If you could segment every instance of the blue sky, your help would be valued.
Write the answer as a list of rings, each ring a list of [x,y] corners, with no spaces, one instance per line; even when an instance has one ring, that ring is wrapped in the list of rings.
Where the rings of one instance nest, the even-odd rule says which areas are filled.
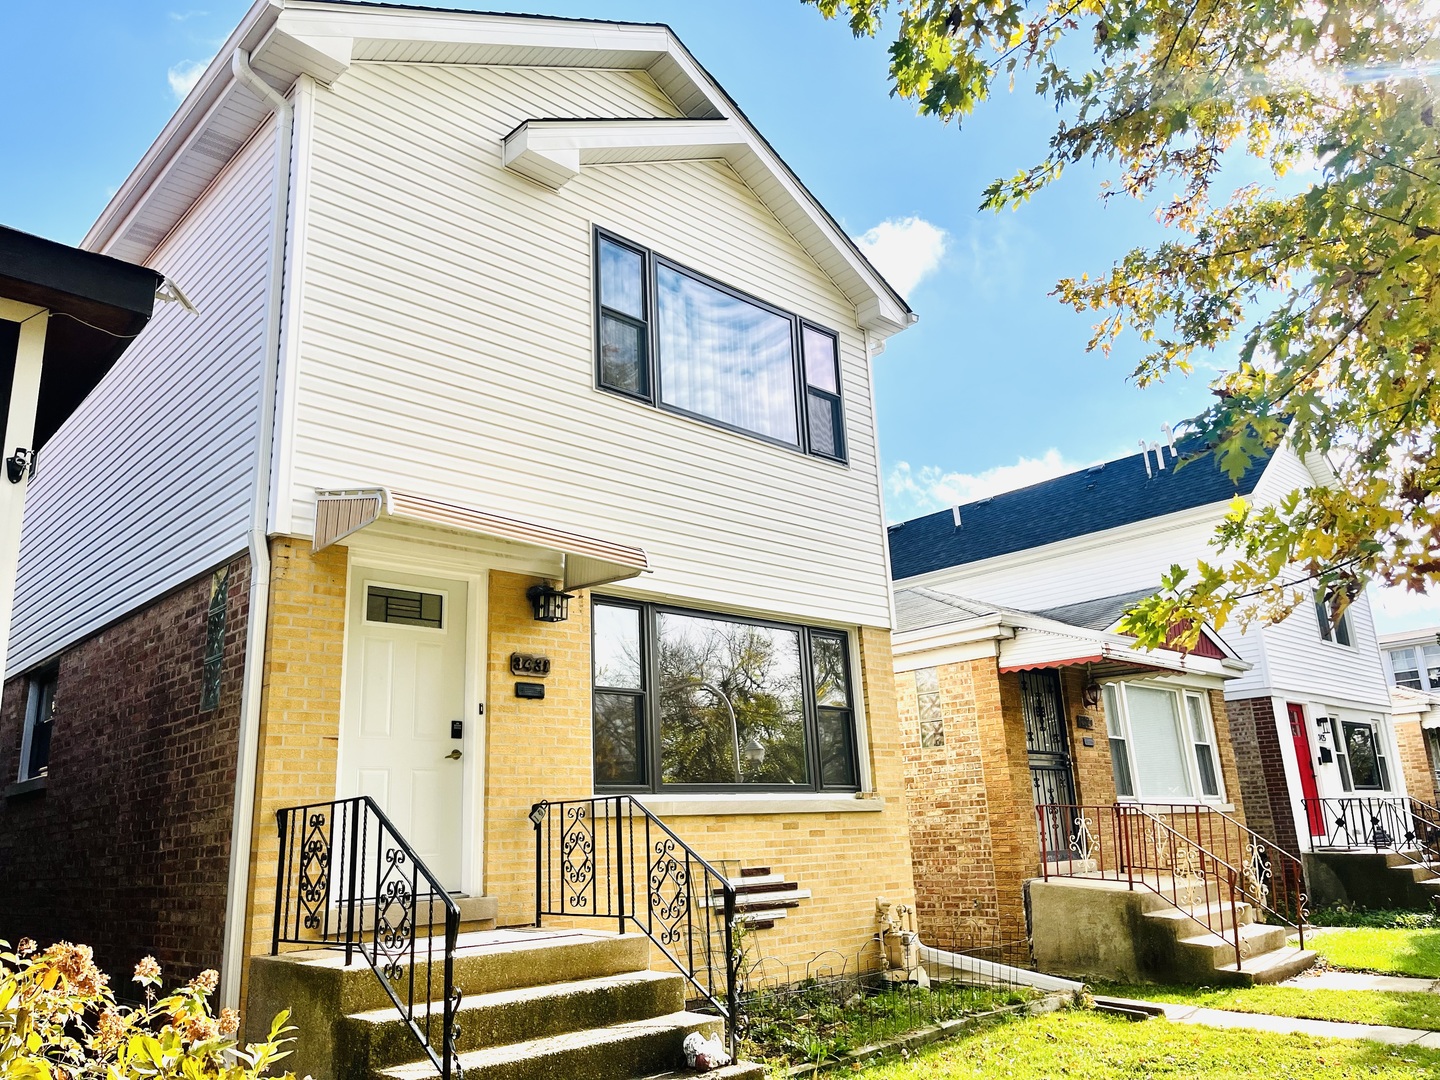
[[[646,0],[504,0],[499,9],[669,23],[836,217],[907,294],[922,322],[893,340],[875,365],[889,515],[900,519],[1137,450],[1137,441],[1159,439],[1160,427],[1204,408],[1209,372],[1141,391],[1126,379],[1139,353],[1126,341],[1109,357],[1084,352],[1092,321],[1046,295],[1061,275],[1103,271],[1129,248],[1161,235],[1151,207],[1120,199],[1099,203],[1100,172],[1081,166],[1018,212],[990,213],[976,209],[984,185],[1038,159],[1055,122],[1054,113],[1025,90],[1000,94],[960,129],[916,116],[910,104],[887,96],[884,42],[862,42],[796,0],[728,0],[724,4]],[[0,92],[9,101],[43,101],[44,108],[11,109],[9,146],[28,150],[0,158],[0,222],[59,240],[76,243],[175,109],[187,86],[248,8],[247,0],[194,0],[193,4],[145,0],[9,0]],[[1385,628],[1440,622],[1440,605],[1386,600]]]

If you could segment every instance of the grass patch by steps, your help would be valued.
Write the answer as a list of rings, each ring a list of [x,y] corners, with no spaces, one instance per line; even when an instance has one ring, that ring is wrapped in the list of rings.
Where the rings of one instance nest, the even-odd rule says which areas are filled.
[[[1180,987],[1116,984],[1097,984],[1092,988],[1097,995],[1115,996],[1167,1003],[1184,1004],[1240,1012],[1440,1031],[1440,994],[1326,989],[1283,986],[1257,986],[1241,988]]]
[[[1357,928],[1319,931],[1306,935],[1306,947],[1314,950],[1333,966],[1348,969],[1427,978],[1440,978],[1440,929],[1404,929]]]
[[[987,989],[937,982],[928,989],[910,986],[893,989],[861,986],[856,980],[815,980],[792,987],[759,991],[745,1001],[745,1025],[739,1057],[768,1064],[774,1073],[778,1067],[832,1061],[848,1052],[896,1038],[943,1021],[958,1019],[1030,1001],[1036,994],[1028,990]]]
[[[1011,1021],[916,1053],[907,1060],[881,1064],[848,1074],[861,1080],[976,1080],[1003,1077],[1013,1080],[1119,1080],[1208,1077],[1232,1080],[1359,1080],[1419,1080],[1440,1075],[1440,1052],[1357,1040],[1333,1040],[1239,1030],[1221,1030],[1154,1020],[1138,1023],[1078,1010],[1066,1010],[1044,1016]]]

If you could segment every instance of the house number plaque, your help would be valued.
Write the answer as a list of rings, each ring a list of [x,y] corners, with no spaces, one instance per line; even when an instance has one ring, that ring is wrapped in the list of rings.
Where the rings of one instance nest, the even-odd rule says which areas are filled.
[[[523,654],[517,652],[510,655],[510,670],[512,675],[536,677],[546,677],[551,671],[551,660],[547,657]]]

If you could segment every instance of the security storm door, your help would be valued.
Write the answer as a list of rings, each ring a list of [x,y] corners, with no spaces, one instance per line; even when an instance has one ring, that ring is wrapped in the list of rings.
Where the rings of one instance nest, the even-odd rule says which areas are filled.
[[[1022,671],[1019,677],[1028,756],[1035,806],[1075,805],[1076,799],[1059,677],[1055,671]],[[1062,857],[1068,854],[1070,837],[1066,826],[1047,824],[1047,835],[1042,838],[1047,857]],[[1046,823],[1068,822],[1073,815],[1053,812],[1045,815]]]
[[[346,690],[341,752],[341,796],[370,795],[410,845],[449,890],[459,890],[461,872],[463,761],[463,739],[454,737],[467,715],[465,705],[467,584],[392,571],[355,571],[349,615]]]

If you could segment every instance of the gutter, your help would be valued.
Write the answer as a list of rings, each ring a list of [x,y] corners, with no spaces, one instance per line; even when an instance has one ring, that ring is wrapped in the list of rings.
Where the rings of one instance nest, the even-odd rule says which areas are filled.
[[[284,271],[290,195],[291,159],[294,117],[292,104],[252,70],[248,51],[237,47],[231,56],[231,68],[237,81],[270,106],[276,117],[276,154],[272,244],[261,392],[250,519],[247,535],[250,583],[236,777],[222,952],[221,1005],[239,1008],[250,882],[250,855],[253,832],[271,566],[268,547],[268,516],[270,499],[276,399],[281,342],[280,326],[284,291]]]

